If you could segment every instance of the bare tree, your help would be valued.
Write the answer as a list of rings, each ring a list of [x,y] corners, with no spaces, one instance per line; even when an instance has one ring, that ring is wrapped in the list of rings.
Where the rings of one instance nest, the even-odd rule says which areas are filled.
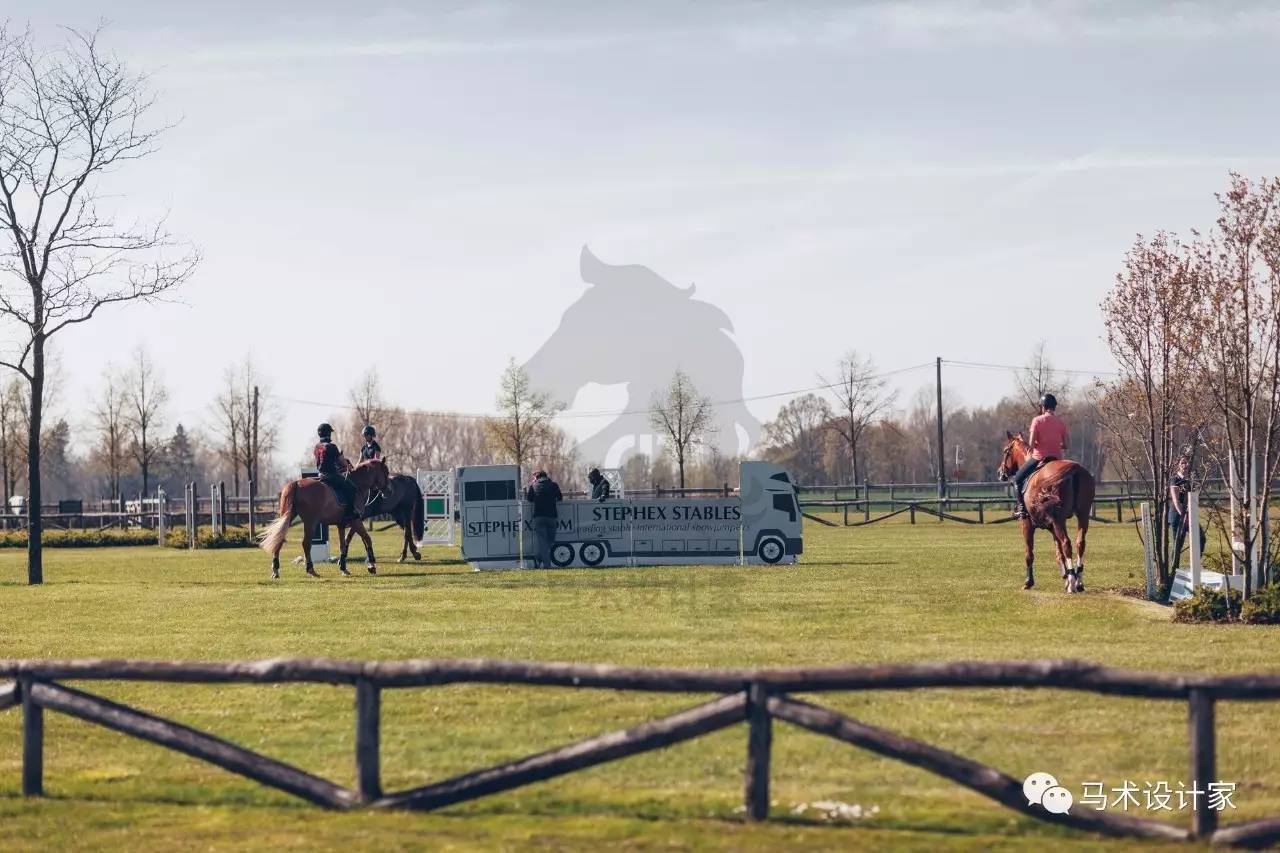
[[[1221,213],[1211,234],[1197,245],[1195,272],[1197,339],[1191,355],[1197,356],[1212,403],[1217,440],[1206,443],[1241,510],[1230,538],[1241,542],[1240,558],[1245,570],[1245,596],[1251,595],[1255,566],[1269,567],[1268,512],[1274,478],[1280,473],[1280,180],[1265,178],[1255,184],[1233,172],[1227,191],[1217,196]],[[1263,584],[1275,578],[1264,575]]]
[[[138,465],[142,483],[142,494],[149,497],[150,477],[151,469],[163,447],[157,436],[158,429],[162,426],[165,407],[168,401],[168,392],[146,350],[140,347],[134,353],[132,366],[125,377],[125,422],[131,437],[130,452]]]
[[[22,387],[20,379],[14,378],[0,387],[0,478],[3,482],[4,506],[0,512],[7,512],[9,500],[14,494],[19,476],[23,454],[22,448],[26,442],[26,434],[20,414]]]
[[[682,370],[676,370],[665,392],[656,393],[651,401],[650,422],[662,439],[664,448],[676,463],[680,490],[685,488],[685,469],[692,453],[703,441],[712,420],[713,412],[710,398],[700,395],[690,379]]]
[[[100,392],[92,410],[93,426],[97,434],[95,452],[105,469],[108,477],[108,487],[112,500],[121,497],[121,482],[127,450],[126,439],[125,409],[128,401],[120,378],[112,366],[108,365],[103,373]]]
[[[552,420],[561,407],[546,394],[535,390],[525,369],[514,360],[510,359],[501,379],[500,391],[496,401],[500,415],[486,421],[486,433],[493,448],[520,467],[522,477],[524,465],[539,452],[553,426]]]
[[[276,448],[278,435],[275,423],[277,416],[275,408],[271,403],[270,387],[260,374],[250,354],[242,362],[227,368],[223,377],[223,388],[214,400],[215,429],[224,442],[224,449],[231,462],[234,494],[241,494],[241,473],[246,485],[250,482],[261,483],[260,470],[262,459]]]
[[[0,233],[0,275],[16,280],[18,287],[0,287],[0,326],[14,333],[15,349],[0,353],[0,365],[16,371],[26,380],[32,405],[28,437],[28,581],[42,583],[40,448],[48,340],[63,329],[88,321],[105,305],[158,299],[191,276],[198,259],[193,249],[178,250],[163,225],[120,224],[100,206],[99,178],[153,152],[164,127],[155,127],[147,120],[152,103],[146,80],[100,50],[97,33],[71,33],[62,47],[46,50],[37,47],[29,33],[14,34],[0,28]]]
[[[781,407],[775,420],[765,425],[764,435],[767,455],[789,468],[793,477],[810,481],[820,476],[823,468],[824,442],[828,434],[827,426],[832,415],[828,402],[815,394],[809,393],[796,398]]]
[[[246,422],[243,410],[243,402],[240,392],[236,368],[233,366],[226,369],[223,375],[223,388],[214,399],[213,406],[215,423],[214,430],[223,442],[223,449],[231,463],[234,494],[240,495],[239,469],[240,449],[242,441],[242,430]]]
[[[1015,385],[1019,395],[1027,404],[1030,410],[1038,414],[1040,410],[1040,403],[1045,394],[1052,393],[1059,398],[1060,403],[1070,390],[1069,381],[1056,371],[1047,355],[1045,341],[1040,341],[1034,349],[1026,365],[1015,373]]]
[[[1165,523],[1170,482],[1180,447],[1194,436],[1198,426],[1194,363],[1185,350],[1196,342],[1192,282],[1194,259],[1174,236],[1161,232],[1149,240],[1139,237],[1124,259],[1124,265],[1102,306],[1108,344],[1121,374],[1115,381],[1099,386],[1096,404],[1103,426],[1112,438],[1111,456],[1126,477],[1142,481],[1155,509],[1152,550],[1161,588],[1166,596],[1172,583],[1178,551],[1168,539]]]
[[[896,392],[887,391],[887,380],[876,375],[875,364],[871,358],[861,358],[856,351],[850,351],[840,361],[833,381],[819,375],[819,380],[830,388],[836,399],[834,416],[828,423],[828,428],[839,434],[848,450],[854,482],[865,480],[865,474],[860,466],[859,451],[865,433],[878,417],[892,406],[896,398]]]

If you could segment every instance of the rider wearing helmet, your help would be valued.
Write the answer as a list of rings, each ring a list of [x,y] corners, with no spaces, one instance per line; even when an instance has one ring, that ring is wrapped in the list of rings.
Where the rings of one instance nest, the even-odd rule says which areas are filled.
[[[313,451],[320,480],[334,489],[348,519],[359,518],[359,514],[354,505],[356,487],[345,475],[351,468],[350,463],[345,459],[337,446],[332,443],[333,427],[327,423],[322,423],[317,430],[319,441]]]
[[[362,461],[381,458],[382,452],[380,445],[376,440],[376,431],[372,425],[367,425],[363,428],[362,435],[365,443],[361,446],[360,457]]]
[[[1013,477],[1017,506],[1013,517],[1026,518],[1027,513],[1023,490],[1024,483],[1038,468],[1047,463],[1062,458],[1068,446],[1068,432],[1065,422],[1055,414],[1057,403],[1054,394],[1046,393],[1041,399],[1041,413],[1031,422],[1028,440],[1032,453]]]

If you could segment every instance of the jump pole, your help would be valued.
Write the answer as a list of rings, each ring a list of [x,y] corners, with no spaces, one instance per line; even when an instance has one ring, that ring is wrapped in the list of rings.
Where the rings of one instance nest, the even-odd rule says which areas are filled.
[[[1192,590],[1199,588],[1201,581],[1202,557],[1201,552],[1199,514],[1199,491],[1191,491],[1188,496],[1188,506],[1186,526],[1186,535],[1190,537],[1190,545],[1189,549],[1191,586]]]

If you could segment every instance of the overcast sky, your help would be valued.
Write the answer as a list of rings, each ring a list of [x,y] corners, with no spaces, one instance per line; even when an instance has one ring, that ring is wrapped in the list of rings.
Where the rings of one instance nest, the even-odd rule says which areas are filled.
[[[1098,305],[1136,232],[1209,226],[1229,168],[1255,175],[1280,173],[1279,15],[1273,4],[979,3],[622,3],[80,2],[9,0],[4,14],[52,41],[58,25],[88,27],[108,15],[107,45],[153,76],[161,118],[182,119],[158,155],[123,175],[128,212],[170,212],[170,227],[198,243],[206,259],[178,304],[115,311],[58,341],[71,387],[61,407],[76,418],[106,360],[144,343],[161,363],[173,395],[173,420],[201,426],[224,367],[249,347],[284,399],[341,403],[358,375],[376,362],[392,401],[422,409],[488,411],[506,358],[531,356],[584,288],[576,266],[584,242],[608,263],[642,263],[726,310],[745,358],[747,396],[808,386],[848,348],[868,352],[887,370],[943,358],[1005,364],[1023,361],[1041,338],[1060,367],[1107,369]],[[994,402],[1012,383],[1004,372],[952,368],[945,379],[965,404]],[[334,407],[284,402],[287,457],[295,457]],[[579,395],[578,410],[622,406],[622,389],[601,386]],[[918,371],[895,377],[908,395],[932,376]],[[767,420],[780,399],[751,404]],[[600,333],[625,338],[627,317]]]

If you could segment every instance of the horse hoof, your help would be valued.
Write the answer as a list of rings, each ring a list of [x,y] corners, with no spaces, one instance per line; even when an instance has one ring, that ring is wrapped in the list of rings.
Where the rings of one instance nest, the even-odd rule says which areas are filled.
[[[349,577],[352,575],[345,567],[340,567],[340,572],[342,576]]]
[[[1028,590],[1034,587],[1034,580],[1026,580],[1022,588],[1024,590]]]
[[[367,566],[368,573],[372,575],[377,575],[377,567],[374,563]]]
[[[316,571],[311,567],[306,568],[306,572],[309,576],[316,577],[320,577]]]
[[[402,557],[397,560],[397,564],[402,564],[406,562],[406,558],[402,556]]]
[[[413,553],[413,557],[416,562],[422,562],[422,557],[420,553],[415,551]]]
[[[278,571],[273,570],[272,575],[272,579],[279,579],[280,575]]]

